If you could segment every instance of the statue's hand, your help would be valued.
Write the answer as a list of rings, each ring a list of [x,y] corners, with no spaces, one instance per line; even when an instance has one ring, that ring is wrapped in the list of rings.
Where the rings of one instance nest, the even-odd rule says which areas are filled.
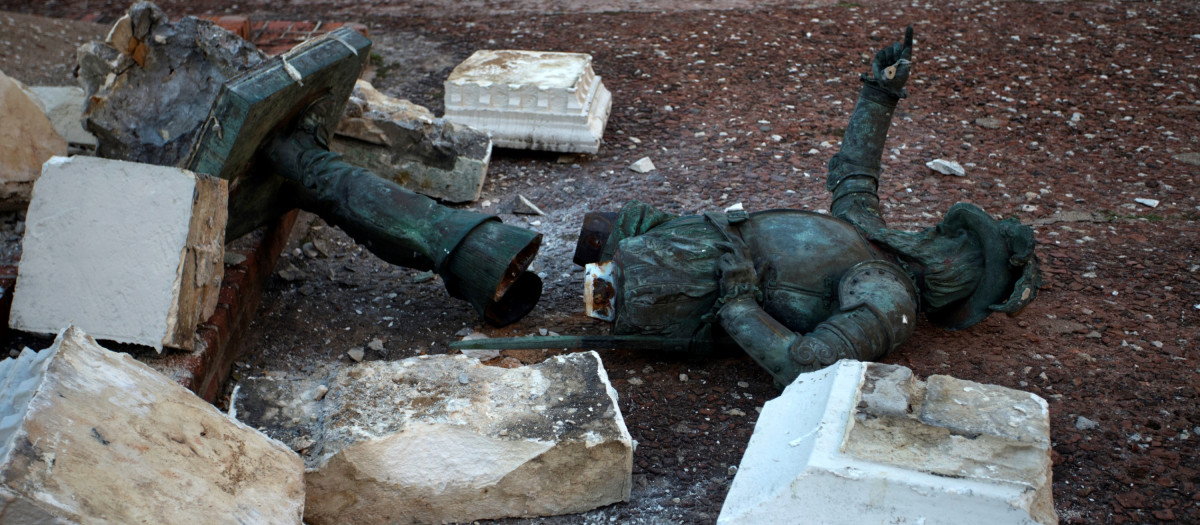
[[[735,250],[731,244],[721,243],[717,247],[724,252],[717,262],[716,269],[720,286],[720,302],[724,304],[745,299],[758,301],[758,276],[752,260]]]
[[[907,97],[904,87],[910,74],[913,36],[913,30],[910,25],[906,30],[904,41],[895,43],[878,51],[872,63],[872,76],[863,75],[863,80],[872,84],[900,98]]]

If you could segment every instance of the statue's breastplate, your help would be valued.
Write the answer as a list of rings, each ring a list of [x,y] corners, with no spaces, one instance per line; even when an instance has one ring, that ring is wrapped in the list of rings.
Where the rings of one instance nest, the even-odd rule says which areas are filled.
[[[837,298],[837,288],[842,276],[849,268],[862,261],[880,257],[864,238],[848,223],[829,216],[793,210],[770,210],[754,214],[738,228],[759,266],[760,288],[763,292],[763,308],[767,313],[793,331],[800,333],[808,333],[840,308]]]

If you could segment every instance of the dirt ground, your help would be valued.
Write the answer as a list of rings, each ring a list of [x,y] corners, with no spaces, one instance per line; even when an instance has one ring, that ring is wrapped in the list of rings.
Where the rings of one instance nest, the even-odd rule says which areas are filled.
[[[575,156],[500,150],[493,158],[482,200],[470,206],[544,233],[546,242],[534,267],[545,276],[546,294],[530,316],[505,330],[483,327],[466,304],[449,299],[436,276],[388,266],[318,219],[305,217],[271,282],[236,377],[277,369],[297,373],[348,363],[347,350],[364,347],[369,360],[446,352],[445,344],[472,330],[494,335],[606,333],[607,325],[582,316],[581,271],[569,262],[584,211],[616,208],[633,197],[677,213],[695,213],[741,202],[750,210],[784,207],[825,210],[824,167],[844,130],[869,54],[915,26],[914,74],[892,126],[883,163],[885,216],[893,227],[916,229],[934,224],[953,202],[966,201],[1035,226],[1045,281],[1038,298],[1020,318],[995,316],[968,330],[945,333],[926,324],[888,361],[910,367],[921,377],[939,374],[1026,390],[1046,398],[1051,410],[1055,506],[1064,523],[1200,523],[1198,375],[1200,371],[1200,204],[1195,186],[1200,169],[1200,5],[1190,0],[1051,2],[983,1],[931,2],[899,7],[889,3],[695,2],[445,2],[244,1],[226,10],[227,2],[192,0],[160,3],[172,16],[229,12],[284,19],[364,22],[369,25],[379,58],[375,86],[442,112],[442,79],[475,49],[512,48],[588,52],[615,101],[600,154]],[[690,357],[615,350],[601,352],[637,446],[632,500],[577,516],[507,523],[714,523],[762,403],[775,395],[768,375],[742,355]],[[33,84],[50,68],[68,83],[70,66],[37,35],[58,34],[59,46],[105,31],[102,26],[31,19],[1,12],[0,70]],[[37,4],[0,0],[0,10],[76,19],[92,12],[111,22],[125,5],[73,0]],[[964,165],[965,178],[934,174],[924,163],[941,157]],[[543,218],[510,214],[519,194],[548,212]],[[658,170],[640,175],[626,168],[641,157],[650,157]],[[509,352],[526,363],[544,359],[546,352]],[[376,338],[384,350],[366,348]]]

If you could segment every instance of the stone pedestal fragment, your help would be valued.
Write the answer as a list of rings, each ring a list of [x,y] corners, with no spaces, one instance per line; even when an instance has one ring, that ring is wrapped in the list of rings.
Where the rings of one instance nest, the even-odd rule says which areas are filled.
[[[804,522],[833,524],[890,523],[958,524],[965,523],[1057,524],[1052,498],[1048,406],[1042,398],[1026,392],[934,375],[924,383],[914,379],[910,370],[899,366],[843,360],[831,367],[799,376],[780,397],[765,404],[717,523],[742,524]]]
[[[500,147],[566,152],[597,153],[611,107],[611,95],[592,70],[592,58],[588,54],[508,50],[480,50],[456,67],[445,82],[445,119],[491,132],[493,142]]]
[[[223,267],[223,249],[226,218],[227,186],[224,180],[173,168],[88,157],[54,158],[47,162],[30,203],[10,322],[13,329],[52,334],[73,323],[99,338],[160,348],[164,346],[192,350],[197,324],[207,319],[215,309]]]
[[[42,165],[50,156],[67,154],[67,142],[55,129],[34,96],[24,85],[0,72],[0,130],[0,211],[22,210],[28,203],[32,187],[41,172]]]
[[[468,522],[478,519],[575,513],[627,499],[630,493],[633,445],[618,407],[616,395],[595,351],[556,357],[537,365],[513,369],[491,368],[463,356],[431,356],[395,362],[368,362],[347,367],[327,381],[256,378],[240,383],[232,401],[237,417],[302,451],[308,469],[305,520],[309,523],[427,523]]]
[[[332,150],[343,155],[348,162],[369,169],[381,177],[392,180],[412,191],[450,202],[468,202],[478,199],[486,174],[493,144],[486,133],[441,119],[435,119],[428,109],[406,101],[389,97],[377,91],[367,82],[359,80],[330,145]]]
[[[301,523],[303,508],[303,465],[298,457],[281,444],[227,417],[190,392],[127,355],[107,351],[79,329],[70,328],[61,333],[51,348],[35,353],[27,349],[17,358],[0,362],[0,523]]]
[[[96,138],[84,129],[82,123],[85,96],[82,88],[74,86],[34,86],[29,89],[39,100],[49,120],[57,132],[66,140],[69,145],[94,148],[97,144]]]

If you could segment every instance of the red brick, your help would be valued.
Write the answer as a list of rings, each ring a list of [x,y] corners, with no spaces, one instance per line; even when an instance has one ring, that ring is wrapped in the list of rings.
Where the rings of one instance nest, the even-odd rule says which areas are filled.
[[[251,36],[251,27],[249,19],[243,16],[225,15],[227,16],[213,16],[204,18],[213,22],[217,25],[237,35],[243,39],[249,40]]]

